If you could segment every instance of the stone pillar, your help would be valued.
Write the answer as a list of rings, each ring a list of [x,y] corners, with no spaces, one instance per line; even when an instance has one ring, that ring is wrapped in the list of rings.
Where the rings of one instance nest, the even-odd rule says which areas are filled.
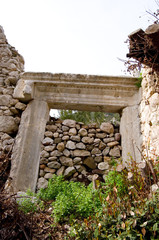
[[[20,191],[25,191],[28,189],[35,191],[38,174],[41,144],[41,141],[44,135],[46,123],[49,117],[49,108],[47,102],[36,100],[32,100],[28,105],[25,111],[23,112],[19,129],[15,142],[12,154],[11,167],[10,177],[11,181],[11,186],[10,191],[16,192],[22,190]]]
[[[122,138],[122,157],[124,165],[128,166],[128,163],[131,158],[132,157],[137,163],[141,162],[141,150],[142,138],[140,128],[139,108],[138,104],[133,106],[127,107],[123,109],[120,126],[120,131]]]

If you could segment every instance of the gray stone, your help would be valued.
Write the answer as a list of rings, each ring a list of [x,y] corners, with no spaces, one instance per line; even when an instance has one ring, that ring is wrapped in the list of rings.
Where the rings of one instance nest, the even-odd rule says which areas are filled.
[[[86,172],[86,168],[84,166],[80,165],[76,165],[74,166],[78,172],[82,172],[84,169]]]
[[[75,157],[73,160],[73,164],[75,164],[80,163],[82,159],[79,157]]]
[[[119,142],[121,138],[121,134],[119,133],[115,133],[115,141],[118,141]]]
[[[44,176],[45,179],[51,179],[53,176],[53,174],[51,173],[46,173]]]
[[[53,133],[53,137],[56,138],[60,137],[59,136],[59,134],[60,133],[57,132]]]
[[[59,176],[60,176],[64,174],[65,167],[63,166],[61,166],[57,171],[56,173],[58,177]]]
[[[84,159],[83,163],[88,167],[92,169],[95,169],[96,167],[96,165],[94,159],[91,157],[86,157],[88,158]]]
[[[101,141],[99,145],[99,149],[102,150],[106,147],[106,144]]]
[[[47,151],[43,150],[40,155],[40,157],[44,158],[48,158],[49,157],[49,153]]]
[[[97,148],[93,148],[91,152],[92,156],[93,155],[101,154],[101,150],[100,149],[96,147]]]
[[[50,138],[54,135],[53,134],[51,131],[46,131],[44,135],[47,137],[51,137]]]
[[[105,138],[103,139],[104,143],[108,143],[114,141],[116,139],[113,137],[109,138],[111,137],[107,138]]]
[[[44,149],[45,151],[50,152],[51,152],[55,149],[56,145],[51,145],[53,146],[45,146]]]
[[[64,175],[65,177],[69,177],[73,175],[76,171],[77,170],[73,167],[69,167],[65,169]]]
[[[63,152],[65,147],[64,143],[62,142],[60,143],[58,143],[57,147],[58,151]]]
[[[98,164],[98,169],[101,170],[105,170],[109,169],[109,164],[106,162],[102,162]]]
[[[81,128],[78,133],[81,135],[79,136],[85,137],[83,136],[87,136],[87,134],[88,134],[86,129],[82,128]]]
[[[102,162],[102,156],[95,156],[94,161],[97,162],[97,163]]]
[[[26,104],[19,102],[15,105],[15,107],[16,109],[24,111],[26,107]]]
[[[9,95],[0,95],[0,106],[9,106],[10,100],[11,100],[11,96]]]
[[[86,144],[90,144],[94,142],[94,138],[87,137],[83,137],[82,140],[82,142]]]
[[[11,134],[17,131],[18,130],[18,126],[15,120],[12,116],[0,116],[0,132],[2,132],[6,133]]]
[[[68,132],[69,131],[69,127],[65,126],[62,126],[62,131],[64,132]]]
[[[96,138],[102,138],[102,139],[106,137],[107,134],[105,133],[96,133]]]
[[[76,148],[81,149],[85,149],[87,147],[81,142],[76,144]]]
[[[51,162],[50,161],[47,165],[49,168],[58,169],[62,166],[61,165],[59,162],[55,161]]]
[[[65,166],[73,166],[73,163],[72,159],[64,156],[61,156],[60,159],[61,164]]]
[[[76,149],[76,144],[72,141],[68,141],[66,145],[66,148],[73,150]]]
[[[112,124],[108,122],[104,122],[106,123],[102,123],[100,127],[101,131],[102,131],[109,134],[114,133],[114,128]]]
[[[62,140],[62,138],[58,137],[59,138],[54,138],[54,143],[57,144],[61,142]]]
[[[108,155],[110,149],[111,148],[107,147],[102,151],[104,152],[102,152],[104,156]]]
[[[120,157],[120,149],[116,146],[110,150],[109,155],[115,157]]]
[[[52,173],[52,174],[56,172],[56,170],[48,167],[45,167],[44,170],[44,172]]]
[[[57,130],[57,126],[55,125],[46,125],[46,129],[49,131],[55,132]]]
[[[71,153],[70,152],[68,149],[64,149],[63,154],[67,157],[69,157]]]
[[[67,119],[63,121],[62,124],[71,128],[77,127],[76,126],[76,121],[69,119]]]
[[[49,156],[54,157],[59,157],[63,155],[60,151],[56,150],[55,150],[49,154],[51,155]]]
[[[71,128],[69,131],[69,135],[71,136],[75,136],[77,133],[77,132],[76,128]]]
[[[51,156],[53,157],[49,157],[48,160],[48,161],[52,162],[50,161],[56,161],[57,159],[57,157]]]
[[[71,140],[76,142],[80,142],[80,136],[76,135],[75,136],[71,136],[70,138]]]
[[[40,170],[39,175],[40,177],[44,177],[45,173],[44,170]]]
[[[113,142],[107,143],[108,148],[109,147],[113,147],[120,144],[118,143],[120,142],[114,141]]]
[[[43,188],[43,189],[47,188],[48,184],[48,181],[44,178],[42,177],[38,179],[37,188],[39,189]]]
[[[73,155],[76,157],[83,157],[90,156],[90,152],[86,150],[74,150]]]
[[[53,143],[53,139],[49,138],[51,137],[47,137],[43,139],[45,140],[42,141],[42,144],[46,146],[47,145],[52,145]]]
[[[62,140],[65,141],[69,140],[70,137],[67,135],[66,135],[62,137]]]

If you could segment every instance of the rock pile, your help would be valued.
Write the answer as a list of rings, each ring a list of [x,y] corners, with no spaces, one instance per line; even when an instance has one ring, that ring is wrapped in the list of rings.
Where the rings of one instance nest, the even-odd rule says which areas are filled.
[[[47,124],[44,138],[42,142],[42,148],[40,162],[39,178],[38,181],[37,188],[46,187],[50,178],[52,178],[53,174],[60,175],[64,175],[65,179],[70,179],[76,181],[80,181],[84,178],[88,181],[92,181],[92,177],[96,174],[96,177],[103,177],[107,174],[110,169],[112,160],[118,160],[121,156],[120,135],[119,130],[119,126],[114,126],[110,123],[102,123],[99,128],[96,123],[92,123],[87,126],[80,122],[68,119],[63,121],[59,120],[49,121]]]
[[[7,40],[2,27],[0,25],[0,155],[5,152],[9,152],[10,151],[14,141],[14,137],[15,137],[18,130],[18,126],[20,121],[20,117],[23,110],[25,109],[26,105],[13,98],[13,92],[17,82],[19,80],[20,76],[24,69],[24,62],[23,58],[15,49],[15,48],[8,44]]]

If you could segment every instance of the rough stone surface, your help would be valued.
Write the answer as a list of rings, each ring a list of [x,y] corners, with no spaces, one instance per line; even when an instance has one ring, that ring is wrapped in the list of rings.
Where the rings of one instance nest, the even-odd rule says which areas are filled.
[[[0,132],[2,132],[10,134],[16,132],[18,130],[18,126],[15,120],[12,116],[0,116]]]
[[[100,127],[101,131],[102,131],[109,134],[114,133],[114,128],[112,124],[107,122],[106,123],[102,123]]]

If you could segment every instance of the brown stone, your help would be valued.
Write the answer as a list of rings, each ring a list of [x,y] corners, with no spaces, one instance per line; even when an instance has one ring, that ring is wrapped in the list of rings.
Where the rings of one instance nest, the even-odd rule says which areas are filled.
[[[101,131],[102,131],[109,134],[114,133],[114,128],[112,124],[108,122],[104,122],[106,123],[102,123],[100,127]]]
[[[96,167],[96,165],[94,159],[91,157],[87,157],[83,162],[86,166],[92,169],[95,169]]]

